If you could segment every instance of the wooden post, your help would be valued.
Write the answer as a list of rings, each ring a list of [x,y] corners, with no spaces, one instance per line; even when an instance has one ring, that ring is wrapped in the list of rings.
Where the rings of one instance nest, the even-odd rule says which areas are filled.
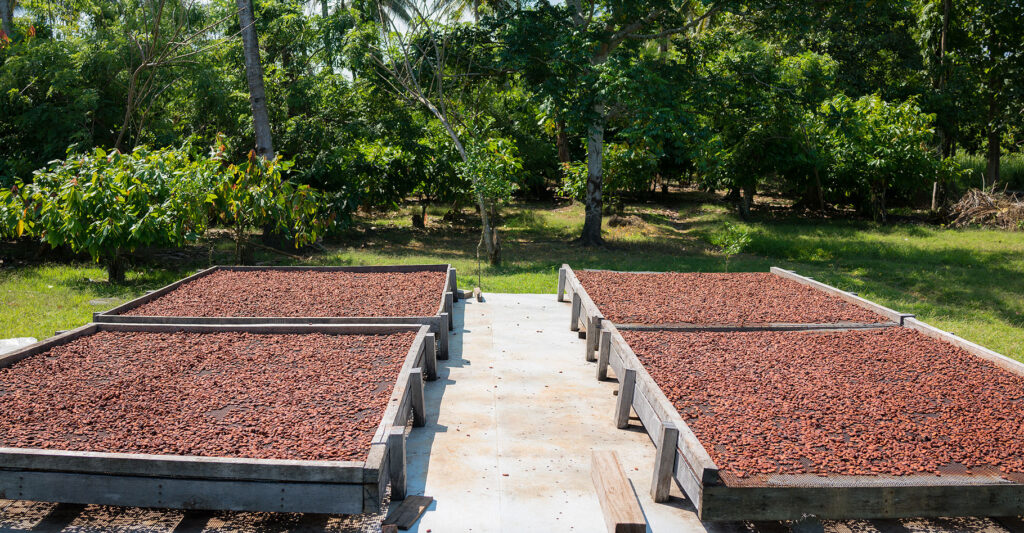
[[[432,333],[427,333],[424,339],[424,364],[425,376],[429,381],[433,381],[438,378],[437,367],[437,355],[435,335]]]
[[[565,302],[563,294],[565,289],[566,277],[566,272],[564,267],[559,269],[558,274],[557,297],[557,302]]]
[[[446,308],[448,315],[448,330],[450,331],[454,330],[454,299],[455,297],[453,292],[449,292],[445,294],[446,302]]]
[[[413,427],[422,427],[426,424],[425,409],[424,382],[422,368],[414,368],[409,371],[411,403],[413,418]]]
[[[624,369],[623,375],[619,377],[620,381],[615,418],[616,427],[620,429],[624,429],[628,427],[636,379],[636,371],[633,369]]]
[[[448,272],[449,284],[449,288],[453,295],[453,301],[459,301],[459,291],[457,286],[456,269],[452,267],[449,267]]]
[[[586,361],[591,362],[596,361],[595,352],[598,347],[598,343],[601,331],[601,318],[597,316],[588,317],[585,347],[586,352],[585,357]]]
[[[436,338],[438,349],[438,358],[444,360],[449,359],[449,335],[445,328],[445,324],[449,321],[448,313],[442,313],[440,317],[435,319],[436,321]]]
[[[581,310],[582,303],[579,294],[574,293],[572,297],[572,305],[571,318],[570,331],[579,331],[579,321]]]
[[[406,441],[405,428],[400,426],[391,428],[388,438],[388,457],[389,471],[391,486],[391,500],[401,500],[405,498],[407,489],[406,482]]]
[[[657,442],[656,460],[652,480],[651,497],[656,502],[664,502],[669,499],[678,442],[678,429],[670,422],[665,422]]]
[[[601,330],[598,346],[597,375],[597,380],[606,380],[607,378],[611,347],[611,331]]]

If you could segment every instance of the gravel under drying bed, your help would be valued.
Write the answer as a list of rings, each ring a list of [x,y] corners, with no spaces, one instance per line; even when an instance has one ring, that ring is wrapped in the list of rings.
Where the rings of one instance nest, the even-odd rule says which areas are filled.
[[[887,323],[888,318],[815,289],[770,273],[638,273],[584,270],[577,270],[575,275],[606,319],[618,324],[679,324],[734,325],[773,323]]]
[[[175,333],[97,331],[0,369],[0,447],[176,455],[311,460],[364,460],[416,333],[405,332],[382,335],[278,334],[232,332]]]
[[[305,270],[217,270],[182,285],[162,296],[120,314],[130,316],[249,317],[378,317],[431,316],[436,313],[448,274],[444,271],[391,272],[365,272]]]
[[[1024,483],[1024,377],[1005,371],[951,344],[932,339],[908,328],[891,328],[834,332],[671,332],[625,331],[621,332],[646,369],[714,460],[727,485],[759,484],[779,474],[842,475],[936,475],[995,474],[1010,482]]]

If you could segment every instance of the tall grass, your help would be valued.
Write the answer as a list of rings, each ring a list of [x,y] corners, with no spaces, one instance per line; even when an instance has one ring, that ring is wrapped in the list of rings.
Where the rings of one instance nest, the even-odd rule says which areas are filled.
[[[986,166],[986,160],[984,156],[975,154],[960,153],[954,157],[954,161],[969,172],[967,177],[961,183],[957,183],[957,188],[964,190],[971,188],[985,188],[993,186],[984,180],[984,174]],[[1003,155],[1000,160],[1000,186],[1005,186],[1012,190],[1024,190],[1024,154],[1020,153]]]

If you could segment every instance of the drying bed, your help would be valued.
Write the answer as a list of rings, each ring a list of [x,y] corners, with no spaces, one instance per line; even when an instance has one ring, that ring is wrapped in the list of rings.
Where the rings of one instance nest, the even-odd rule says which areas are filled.
[[[619,331],[614,324],[603,322],[598,364],[610,365],[621,382],[616,422],[624,428],[632,408],[659,449],[652,489],[655,499],[665,499],[671,479],[679,483],[704,520],[787,520],[809,515],[830,519],[948,516],[1015,516],[1024,512],[1024,365],[910,318],[903,327],[840,331]]]
[[[423,378],[436,376],[434,336],[426,325],[244,325],[240,326],[92,324],[0,357],[0,498],[134,506],[335,513],[358,513],[378,507],[389,480],[396,500],[404,494],[404,442],[407,420],[423,425]]]
[[[613,322],[620,328],[648,326],[681,329],[712,326],[743,327],[832,324],[847,327],[859,325],[869,326],[900,321],[903,315],[848,293],[777,268],[769,272],[720,273],[674,272],[621,272],[602,270],[588,270],[574,271],[565,264],[563,274],[568,283],[560,283],[572,294],[579,292],[588,295],[604,318]]]
[[[212,267],[108,311],[94,314],[94,321],[105,323],[240,324],[274,324],[289,323],[328,324],[392,323],[429,324],[438,337],[441,358],[447,357],[447,336],[439,333],[452,327],[452,309],[457,297],[455,269],[447,265],[395,265],[391,266],[324,267]]]

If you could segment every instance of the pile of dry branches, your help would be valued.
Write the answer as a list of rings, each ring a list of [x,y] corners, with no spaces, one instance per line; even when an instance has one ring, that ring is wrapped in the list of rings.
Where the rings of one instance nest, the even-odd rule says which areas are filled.
[[[981,225],[1013,230],[1018,229],[1024,229],[1024,200],[1016,195],[992,190],[970,189],[951,209],[950,216],[953,220],[950,224],[955,227],[963,227],[973,225]]]

